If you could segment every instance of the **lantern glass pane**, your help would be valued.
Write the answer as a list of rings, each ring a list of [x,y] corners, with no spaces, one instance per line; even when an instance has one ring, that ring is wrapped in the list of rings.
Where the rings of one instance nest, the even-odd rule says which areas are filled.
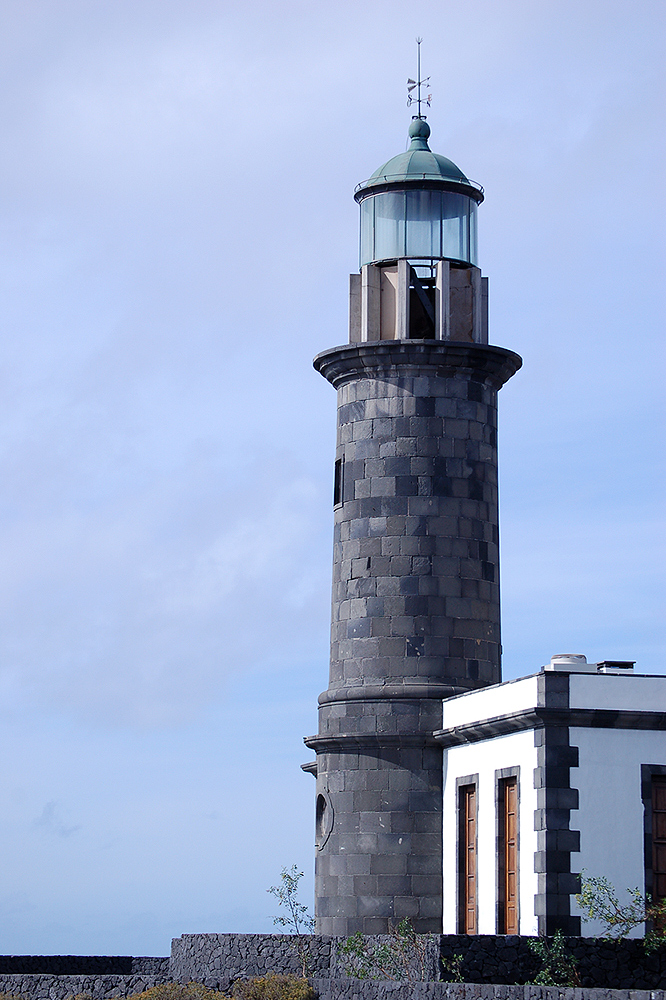
[[[405,256],[405,192],[400,191],[382,193],[374,198],[375,204],[375,260],[390,260]]]

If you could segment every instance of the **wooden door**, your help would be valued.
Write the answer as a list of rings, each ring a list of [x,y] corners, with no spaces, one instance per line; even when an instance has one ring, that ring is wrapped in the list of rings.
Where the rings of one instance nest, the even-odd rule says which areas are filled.
[[[666,899],[666,777],[654,776],[652,780],[652,856],[653,886],[652,897],[655,902]]]
[[[477,816],[476,784],[471,784],[461,787],[460,792],[460,878],[461,898],[460,915],[461,933],[475,935],[477,931]]]
[[[504,884],[503,888],[504,920],[504,933],[508,935],[515,935],[519,934],[518,925],[518,810],[517,779],[513,777],[505,780],[503,784],[503,854]]]

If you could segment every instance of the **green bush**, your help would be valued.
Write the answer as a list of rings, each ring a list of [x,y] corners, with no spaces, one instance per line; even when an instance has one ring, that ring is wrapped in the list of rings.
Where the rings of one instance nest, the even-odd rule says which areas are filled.
[[[315,1000],[316,994],[306,979],[291,975],[266,974],[266,976],[258,977],[237,981],[233,987],[233,997],[237,1000]]]
[[[465,981],[463,972],[464,956],[458,952],[448,958],[443,958],[441,961],[443,973],[443,981],[450,982],[462,983]]]
[[[541,962],[541,968],[531,983],[536,985],[579,986],[580,982],[577,970],[577,960],[567,952],[564,937],[559,928],[550,942],[544,937],[528,942],[530,950]]]

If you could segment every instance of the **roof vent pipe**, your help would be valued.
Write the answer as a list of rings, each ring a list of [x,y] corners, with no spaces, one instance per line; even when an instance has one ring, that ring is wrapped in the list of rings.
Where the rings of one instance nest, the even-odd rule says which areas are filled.
[[[586,656],[582,654],[556,654],[551,657],[550,663],[544,669],[553,671],[574,672],[596,672],[596,664],[588,664]]]

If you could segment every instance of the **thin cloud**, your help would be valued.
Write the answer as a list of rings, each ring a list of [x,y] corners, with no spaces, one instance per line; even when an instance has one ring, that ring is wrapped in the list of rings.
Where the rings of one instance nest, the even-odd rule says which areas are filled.
[[[45,804],[39,817],[34,820],[32,824],[34,828],[41,829],[60,838],[68,838],[73,834],[82,829],[82,825],[78,824],[74,825],[68,825],[63,819],[60,813],[60,808],[56,801],[51,800]]]

